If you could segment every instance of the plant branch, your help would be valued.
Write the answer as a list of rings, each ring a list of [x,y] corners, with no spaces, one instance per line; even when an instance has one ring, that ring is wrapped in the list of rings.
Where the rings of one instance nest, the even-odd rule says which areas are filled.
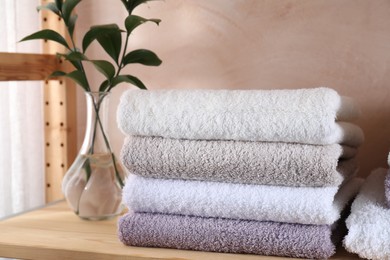
[[[116,78],[120,73],[121,71],[124,67],[124,57],[125,57],[128,45],[129,39],[130,34],[128,32],[126,35],[126,38],[122,54],[121,60],[119,64],[116,65],[118,65],[118,69],[115,75]],[[109,86],[108,90],[111,90],[112,88],[112,81],[109,82]]]
[[[99,113],[100,107],[102,102],[105,97],[106,96],[102,96],[101,99],[99,96],[99,100],[98,103],[92,102],[95,111],[96,117],[93,136],[91,149],[93,150],[95,140],[96,136],[97,125],[95,124],[98,124],[101,130],[105,144],[110,153],[112,159],[113,165],[115,172],[116,177],[122,189],[124,185],[124,184],[122,179],[119,173],[116,163],[116,161],[114,153],[113,153],[106,134],[103,127]]]
[[[63,14],[60,10],[60,14],[59,17],[63,20],[68,34],[71,42],[73,46],[73,51],[72,49],[69,51],[74,52],[78,49],[77,48],[75,42],[73,38],[73,36],[70,32],[68,24],[66,23],[65,22],[63,15]],[[87,86],[87,91],[91,91],[90,85],[82,62],[81,60],[76,62],[80,63],[78,64],[80,65],[81,71],[84,75],[86,80]]]

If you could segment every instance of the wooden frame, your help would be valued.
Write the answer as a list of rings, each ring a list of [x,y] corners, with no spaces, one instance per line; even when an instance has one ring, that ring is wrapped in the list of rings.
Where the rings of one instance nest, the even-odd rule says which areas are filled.
[[[45,131],[44,138],[45,154],[45,173],[46,189],[45,191],[47,203],[58,200],[63,198],[61,187],[61,181],[66,171],[73,161],[76,155],[77,145],[77,133],[76,128],[77,124],[76,103],[76,87],[74,83],[68,80],[60,79],[47,80],[48,75],[55,70],[61,70],[68,71],[69,64],[60,60],[56,57],[55,53],[64,51],[63,47],[56,43],[49,41],[43,41],[43,54],[7,53],[0,53],[0,81],[19,81],[40,80],[44,82],[44,99],[43,97]],[[44,10],[41,13],[42,25],[42,29],[50,28],[65,35],[65,27],[56,15]],[[41,0],[41,4],[46,4],[49,0]]]
[[[46,166],[45,170],[46,188],[46,202],[52,202],[63,198],[61,187],[62,178],[73,161],[76,155],[77,143],[77,134],[76,127],[77,123],[76,108],[76,86],[73,82],[65,79],[59,80],[46,80],[44,86],[44,99],[45,105],[44,109],[45,135],[45,160]],[[66,38],[65,25],[56,15],[44,9],[41,13],[42,29],[51,29],[57,31]],[[43,41],[43,52],[46,54],[54,54],[59,52],[63,53],[66,52],[65,48],[59,44],[51,41]],[[60,62],[60,70],[68,71],[69,64]],[[53,1],[41,0],[42,5]]]

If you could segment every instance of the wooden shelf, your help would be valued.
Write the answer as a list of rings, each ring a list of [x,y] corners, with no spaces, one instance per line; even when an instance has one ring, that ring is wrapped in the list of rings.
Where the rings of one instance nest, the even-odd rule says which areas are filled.
[[[14,217],[5,220],[0,222],[0,257],[6,257],[24,259],[108,259],[112,260],[119,259],[207,259],[219,260],[240,259],[244,260],[256,259],[260,260],[283,259],[292,259],[266,256],[245,255],[214,253],[179,250],[151,248],[127,247],[120,243],[116,235],[117,223],[117,218],[107,221],[91,222],[82,220],[69,210],[65,202],[60,202],[49,206]],[[341,249],[332,259],[360,259],[356,256],[348,253]]]
[[[55,55],[43,54],[12,53],[0,52],[0,81],[15,81],[38,80],[44,80],[50,75],[52,71],[59,70],[61,69],[61,65],[59,61]]]

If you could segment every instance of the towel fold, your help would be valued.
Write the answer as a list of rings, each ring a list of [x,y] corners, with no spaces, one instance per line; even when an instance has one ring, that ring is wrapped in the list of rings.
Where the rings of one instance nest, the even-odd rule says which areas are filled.
[[[177,180],[170,180],[146,178],[130,174],[123,190],[123,202],[131,209],[136,212],[144,212],[200,216],[205,217],[218,217],[240,219],[308,224],[333,224],[340,216],[341,211],[358,190],[362,181],[355,178],[345,184],[337,194],[338,187],[324,187],[320,188],[310,187],[293,187],[237,184],[213,182]]]
[[[386,204],[389,209],[390,207],[390,168],[387,172],[384,183],[385,189],[385,194]]]
[[[314,89],[284,90],[157,90],[150,91],[136,90],[128,90],[122,95],[117,114],[117,119],[120,129],[127,135],[156,136],[179,139],[235,140],[285,142],[316,144],[331,144],[338,143],[356,147],[361,144],[363,140],[362,130],[354,124],[343,122],[357,117],[359,113],[358,109],[350,99],[340,97],[335,90],[324,88],[316,88]]]
[[[265,222],[214,218],[144,213],[130,213],[120,218],[118,225],[118,236],[123,243],[130,246],[173,248],[177,249],[207,251],[230,253],[240,253],[283,256],[315,259],[326,259],[335,253],[335,244],[340,241],[343,234],[332,234],[332,228],[328,225],[307,225],[271,222]]]
[[[389,152],[387,160],[388,166],[390,166],[390,154]]]
[[[173,179],[204,180],[211,181],[250,184],[260,184],[294,186],[338,186],[346,179],[350,178],[357,169],[356,159],[346,159],[355,156],[357,149],[335,144],[326,146],[285,143],[229,141],[184,140],[155,137],[147,137],[133,136],[125,139],[121,154],[121,159],[125,167],[131,172],[146,177]],[[338,162],[340,158],[345,158]]]
[[[386,207],[384,195],[384,182],[386,174],[386,169],[377,169],[371,173],[362,187],[360,192],[353,203],[351,209],[351,213],[346,222],[348,233],[344,240],[344,247],[349,251],[355,253],[364,258],[381,260],[390,259],[390,209]]]

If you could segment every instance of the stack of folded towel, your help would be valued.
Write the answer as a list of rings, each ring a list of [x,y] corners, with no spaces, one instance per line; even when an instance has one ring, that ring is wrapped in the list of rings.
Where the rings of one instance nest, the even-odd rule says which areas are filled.
[[[122,96],[117,115],[119,127],[127,135],[121,156],[123,164],[132,173],[126,182],[123,192],[123,200],[131,212],[121,218],[118,225],[119,239],[128,246],[160,247],[207,251],[272,255],[313,258],[327,258],[335,252],[335,243],[340,229],[336,229],[336,225],[348,203],[356,194],[362,181],[353,177],[357,170],[355,155],[364,138],[361,129],[348,121],[358,116],[358,110],[350,99],[341,97],[332,89],[318,88],[297,90],[232,90],[167,90],[153,91],[129,90]]]
[[[379,168],[373,171],[367,179],[353,204],[351,208],[351,213],[346,222],[348,230],[348,233],[344,240],[344,247],[349,251],[355,253],[364,258],[381,260],[386,259],[390,259],[390,169]],[[388,163],[390,167],[390,159]]]

